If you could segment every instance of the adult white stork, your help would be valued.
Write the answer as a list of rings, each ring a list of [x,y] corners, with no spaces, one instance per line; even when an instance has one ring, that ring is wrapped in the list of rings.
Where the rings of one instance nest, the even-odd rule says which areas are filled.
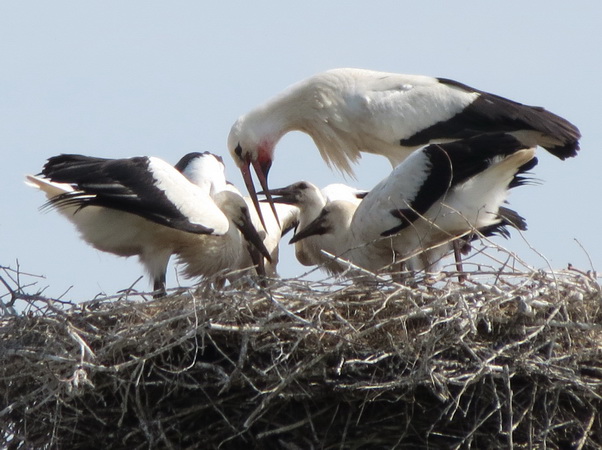
[[[175,168],[161,159],[153,157],[138,157],[126,159],[107,159],[76,155],[59,155],[48,160],[43,169],[41,176],[27,176],[27,183],[45,192],[49,200],[48,205],[57,209],[75,225],[83,239],[95,248],[121,256],[137,255],[153,281],[153,288],[159,295],[165,293],[165,275],[168,262],[171,255],[190,245],[191,240],[198,235],[212,235],[221,237],[230,231],[232,219],[223,210],[225,202],[216,203],[210,195],[212,184],[208,183],[200,187],[192,183]],[[179,164],[179,168],[193,174],[202,167],[201,160],[211,165],[211,157],[207,154],[186,155]],[[269,256],[256,232],[244,230],[245,236],[258,247],[262,254]],[[218,183],[220,172],[214,170],[212,174],[217,175]],[[223,177],[223,164],[220,173]]]
[[[320,73],[291,86],[283,92],[239,118],[232,127],[228,139],[228,147],[257,206],[256,194],[250,171],[252,165],[263,190],[268,190],[267,177],[274,158],[275,146],[284,134],[294,130],[305,132],[311,136],[325,161],[343,172],[353,174],[352,164],[358,161],[361,151],[379,154],[388,158],[394,168],[414,150],[431,143],[442,143],[493,132],[510,132],[521,136],[521,141],[530,146],[541,146],[561,159],[576,156],[580,131],[568,121],[540,107],[527,106],[502,97],[481,91],[452,80],[425,76],[389,73],[358,69],[342,68]]]
[[[273,200],[278,208],[284,204],[289,205],[295,205],[299,210],[296,229],[301,230],[318,217],[322,210],[328,203],[338,200],[344,200],[356,206],[367,193],[367,191],[360,190],[341,183],[330,184],[321,189],[312,183],[305,181],[300,181],[279,189],[270,189],[269,194],[273,196]],[[323,248],[322,237],[318,235],[309,237],[295,244],[295,254],[298,261],[303,265],[310,266],[329,262],[321,251]],[[262,207],[266,204],[260,203]]]
[[[522,174],[537,164],[535,149],[506,134],[486,134],[460,141],[444,144],[432,144],[411,155],[386,178],[371,190],[356,208],[345,202],[334,202],[326,206],[317,219],[296,234],[292,243],[314,235],[323,235],[324,248],[332,254],[339,255],[364,268],[376,272],[396,261],[410,259],[412,269],[432,270],[442,255],[450,250],[449,241],[477,230],[487,235],[495,232],[506,233],[506,225],[524,229],[526,224],[518,214],[502,206],[511,188],[525,184],[526,180]]]

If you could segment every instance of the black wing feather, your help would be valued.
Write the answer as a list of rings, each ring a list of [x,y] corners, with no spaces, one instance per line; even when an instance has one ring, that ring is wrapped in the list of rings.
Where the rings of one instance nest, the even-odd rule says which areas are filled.
[[[381,236],[390,236],[401,231],[421,216],[425,214],[432,205],[443,197],[450,189],[485,170],[493,163],[493,159],[498,156],[507,156],[527,147],[517,139],[507,133],[492,133],[444,144],[431,144],[423,150],[428,156],[430,165],[430,171],[414,199],[408,199],[408,208],[391,210],[391,214],[400,220],[399,225],[383,232]],[[538,161],[534,158],[522,166],[518,171],[509,187],[519,186],[529,180],[519,175],[535,166]]]
[[[88,206],[99,206],[134,214],[156,223],[180,230],[200,234],[210,234],[215,230],[202,225],[191,223],[167,197],[164,191],[157,187],[156,181],[149,167],[149,157],[137,157],[126,159],[109,159],[89,157],[81,155],[61,155],[50,158],[41,173],[52,181],[71,184],[77,190],[54,198],[50,203],[55,206],[77,205],[81,208]]]
[[[528,106],[496,95],[477,90],[461,83],[440,77],[438,82],[470,92],[480,93],[477,99],[449,120],[439,122],[416,133],[412,137],[400,140],[400,145],[409,146],[416,146],[425,145],[433,141],[445,139],[463,139],[482,134],[496,132],[537,131],[549,138],[553,138],[559,144],[553,145],[547,144],[543,145],[549,152],[561,159],[576,156],[579,146],[580,132],[578,128],[565,119],[550,112],[541,107]]]

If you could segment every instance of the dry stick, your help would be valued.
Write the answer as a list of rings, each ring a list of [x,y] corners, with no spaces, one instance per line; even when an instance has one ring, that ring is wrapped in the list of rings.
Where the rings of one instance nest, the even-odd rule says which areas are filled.
[[[236,364],[225,351],[221,349],[221,348],[208,332],[207,337],[211,342],[215,348],[234,369],[236,369]],[[258,387],[253,382],[246,374],[241,372],[240,374],[248,385],[256,392],[261,394],[262,390]]]
[[[581,450],[585,445],[587,441],[593,425],[593,423],[597,413],[599,414],[599,411],[592,410],[592,412],[586,424],[585,428],[581,437],[577,443],[575,449],[577,450]]]
[[[281,296],[278,292],[271,292],[272,295],[281,307],[276,306],[277,314],[271,313],[268,317],[272,318],[281,316],[287,318],[288,322],[281,322],[278,329],[289,330],[294,333],[299,333],[310,332],[315,336],[325,332],[323,329],[328,323],[333,325],[332,331],[344,331],[346,335],[345,340],[352,343],[354,337],[363,336],[363,332],[372,332],[395,321],[401,322],[409,316],[405,307],[403,309],[403,314],[397,314],[388,321],[386,320],[373,326],[373,321],[369,320],[369,326],[365,324],[360,317],[355,317],[348,312],[361,308],[362,302],[359,300],[351,302],[349,307],[345,309],[337,309],[336,304],[344,305],[344,300],[338,299],[330,305],[332,312],[328,311],[328,308],[324,309],[325,300],[319,299],[304,299],[295,302],[292,295]],[[484,306],[476,306],[480,309],[475,309],[474,300],[479,295],[478,290],[488,288],[485,284],[474,289],[464,289],[460,290],[460,299],[462,304],[459,303],[452,308],[445,305],[455,302],[454,298],[449,287],[444,290],[437,290],[433,288],[424,291],[432,293],[432,299],[426,304],[430,307],[417,308],[411,309],[413,314],[425,317],[434,314],[439,315],[430,323],[439,324],[443,324],[448,321],[461,326],[458,335],[455,339],[459,339],[463,342],[470,330],[470,321],[465,321],[465,317],[472,318],[480,317],[481,312],[481,308],[488,308],[489,303],[498,301],[504,298],[501,292],[507,292],[510,297],[515,293],[520,294],[532,289],[526,284],[529,282],[523,282],[518,286],[505,290],[499,288],[495,291],[482,291],[487,293],[488,297]],[[220,325],[229,326],[228,322],[242,319],[243,323],[236,325],[237,329],[219,330],[217,326],[214,332],[244,333],[248,337],[249,330],[245,330],[245,326],[257,327],[257,334],[261,331],[262,326],[256,325],[259,323],[270,325],[270,322],[267,322],[262,313],[258,314],[252,309],[259,305],[265,304],[265,294],[263,299],[249,299],[249,306],[245,303],[247,310],[253,313],[251,316],[234,316],[234,320],[226,316],[215,316],[220,318]],[[364,403],[367,397],[366,392],[372,391],[377,393],[376,395],[384,394],[405,385],[406,386],[421,382],[414,372],[412,375],[413,379],[408,381],[407,378],[402,378],[395,384],[379,383],[378,379],[369,380],[362,384],[358,383],[354,386],[356,398],[363,392]],[[376,300],[370,300],[364,303],[366,307],[364,316],[375,318],[374,310],[382,310],[385,303],[392,306],[391,312],[396,312],[400,304],[410,299],[414,300],[419,298],[413,291],[408,293],[408,299],[398,298],[384,297],[379,294]],[[147,324],[136,324],[127,329],[131,336],[144,340],[152,340],[156,334],[171,328],[168,324],[175,323],[162,318],[160,322],[154,322],[155,327]],[[434,354],[434,358],[441,368],[431,373],[433,377],[433,384],[442,383],[455,382],[452,380],[446,381],[446,374],[454,374],[451,372],[443,372],[443,370],[454,370],[454,366],[447,364],[441,356],[441,351],[438,343],[433,346]],[[361,357],[351,358],[346,362],[341,359],[341,365],[345,364],[356,365],[369,365],[384,359],[395,353],[389,351],[384,354],[378,354],[372,346],[361,348],[369,348],[370,354],[360,353]],[[576,278],[569,278],[565,275],[560,274],[556,274],[558,282],[557,288],[550,288],[547,292],[555,292],[551,289],[558,289],[560,292],[569,280],[577,280],[580,284],[576,284],[576,288],[581,288],[585,281],[576,274]],[[537,283],[535,289],[540,289],[553,278],[546,274],[535,273],[529,275],[533,283]],[[490,374],[494,376],[502,377],[503,366],[499,366],[489,363],[486,368],[487,372],[481,372],[480,375],[486,375]],[[568,371],[566,374],[561,373],[551,372],[547,368],[549,376],[561,383],[570,383]],[[525,365],[525,370],[529,373],[535,373],[544,374],[545,366],[540,366],[535,363],[529,365]],[[527,407],[525,407],[525,411],[521,411],[522,414],[516,414],[512,411],[514,417],[510,423],[512,423],[512,428],[516,428],[522,419],[526,417]],[[193,314],[196,315],[202,311],[194,307],[194,311],[184,314],[178,313],[178,316],[184,318],[189,314],[187,320],[191,320]],[[270,406],[278,405],[280,400],[274,399],[274,403],[267,404],[264,411],[259,413],[263,416],[271,411]],[[465,378],[457,377],[456,382],[461,383],[471,383],[476,378],[468,376],[463,377]],[[551,327],[562,327],[564,318],[560,320],[554,319],[547,324]],[[559,416],[550,417],[548,427],[558,427]],[[88,334],[82,330],[76,330],[79,336],[89,342],[92,334]],[[475,346],[474,355],[482,354],[488,347],[483,347],[481,343],[479,346]],[[345,287],[341,290],[345,296],[350,290],[352,295],[357,295],[353,292],[362,292],[349,287]],[[235,348],[225,347],[221,349],[225,354],[232,356],[233,352],[237,351]],[[117,330],[116,335],[121,339],[128,339],[129,337],[126,333]],[[77,362],[81,357],[66,358],[59,355],[62,361],[72,361]],[[475,436],[479,436],[480,428],[476,428],[472,437],[469,437],[466,442],[470,442]],[[314,328],[307,328],[303,322],[296,319],[298,317],[309,323],[314,324]],[[228,410],[223,408],[223,403],[220,403],[218,408],[222,414],[227,414]],[[478,393],[473,391],[471,397],[467,400],[471,402],[478,397]],[[149,312],[143,315],[152,321],[156,316]],[[536,322],[534,326],[531,325],[530,331],[536,331],[537,327],[541,325],[541,322]],[[499,398],[503,397],[503,389],[494,392]],[[163,438],[164,433],[158,429],[159,436],[155,433],[156,439]],[[291,372],[283,374],[280,380],[281,383]],[[137,322],[143,314],[135,311]],[[567,326],[562,328],[579,330],[579,327],[573,327]],[[274,389],[270,389],[265,393],[272,393],[278,388],[278,384]],[[526,354],[534,353],[534,358],[539,350],[535,349]],[[295,351],[295,346],[283,358],[290,357],[290,352]],[[139,388],[143,394],[144,385],[139,383]],[[138,360],[139,366],[144,366],[144,360]],[[59,321],[55,320],[51,323],[64,323],[65,319]],[[302,337],[300,337],[295,345],[300,345]],[[493,412],[499,416],[501,412],[499,409]],[[301,295],[306,296],[310,296],[305,290]],[[245,323],[248,317],[252,322],[250,324]],[[272,332],[276,338],[276,329],[272,329]],[[580,398],[575,392],[574,398],[577,400]],[[332,351],[332,347],[327,347],[327,352]],[[118,313],[118,317],[124,317],[123,313]],[[438,373],[442,373],[441,377],[434,377]],[[359,333],[354,333],[352,329],[359,330]],[[154,308],[161,304],[157,303],[152,306]],[[435,333],[438,331],[431,328],[431,332]],[[147,310],[146,304],[140,306]],[[549,433],[553,433],[555,429],[551,428]],[[570,425],[571,421],[565,421],[565,423]],[[116,348],[121,345],[112,344]],[[157,326],[157,323],[163,324],[163,326]],[[589,389],[595,389],[592,384]],[[499,356],[506,357],[506,353]],[[96,317],[91,314],[87,317]],[[451,314],[451,318],[445,316]],[[512,342],[518,339],[512,338]],[[300,351],[306,351],[302,347]],[[102,363],[106,359],[100,359]],[[152,360],[148,360],[152,364],[154,364]],[[130,310],[136,311],[135,307]],[[102,312],[103,318],[106,313]],[[286,423],[281,426],[287,427]],[[211,328],[207,326],[207,331]],[[72,338],[67,338],[67,342]],[[448,362],[452,365],[452,360]],[[502,401],[498,399],[500,405]],[[534,322],[531,319],[530,324]],[[296,369],[293,366],[291,370]],[[554,367],[550,368],[555,371]],[[141,373],[136,370],[137,374]],[[445,328],[449,328],[446,324]],[[347,333],[351,332],[351,336]],[[589,443],[587,440],[583,442]],[[514,274],[509,275],[514,277]],[[494,294],[492,298],[491,293]],[[333,318],[337,320],[332,321]],[[372,394],[370,398],[374,397]]]
[[[507,410],[508,422],[507,430],[506,430],[508,437],[508,448],[514,448],[513,436],[514,428],[513,399],[513,392],[511,384],[511,377],[508,366],[506,364],[504,367],[504,373],[506,392],[507,395],[506,400],[508,411]]]
[[[579,246],[585,254],[588,259],[590,266],[592,272],[595,272],[595,270],[593,262],[588,252],[587,251],[578,239],[574,238],[575,241]]]
[[[198,355],[198,351],[199,347],[198,342],[198,333],[195,332],[193,335],[195,345],[194,346],[194,355],[192,360],[190,364],[186,367],[181,369],[174,370],[162,369],[164,370],[170,372],[168,373],[177,374],[182,373],[191,369],[196,363]],[[197,307],[196,300],[196,296],[191,292],[190,294],[193,304],[192,310],[194,315],[194,321],[193,330],[199,330],[199,320]],[[190,316],[188,315],[182,314],[181,316]]]
[[[281,434],[291,431],[307,424],[311,422],[313,417],[308,416],[294,423],[276,428],[263,432],[257,434],[257,439],[263,439],[270,436],[274,435]],[[314,418],[319,416],[330,409],[332,408],[330,406],[323,408],[316,412],[312,412]]]
[[[475,424],[465,437],[463,437],[461,441],[457,444],[450,448],[458,449],[471,446],[467,445],[467,441],[469,441],[481,426],[485,423],[497,412],[498,412],[501,407],[502,406],[498,404],[496,408],[495,408],[480,419],[478,423]]]
[[[248,416],[243,425],[245,429],[250,428],[255,421],[260,417],[269,403],[287,386],[295,380],[297,376],[305,370],[309,369],[328,356],[325,354],[315,356],[308,362],[301,361],[289,375],[285,378],[274,388],[271,391],[262,401],[260,405]],[[341,342],[335,346],[335,351],[339,349],[342,342]]]

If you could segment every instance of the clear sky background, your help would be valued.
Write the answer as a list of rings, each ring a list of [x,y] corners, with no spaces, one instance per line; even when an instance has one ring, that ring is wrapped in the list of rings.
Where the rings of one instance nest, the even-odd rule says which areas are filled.
[[[89,299],[101,291],[110,294],[131,285],[143,272],[136,258],[120,258],[94,250],[78,238],[71,223],[55,212],[40,213],[45,196],[23,184],[24,174],[38,172],[48,157],[64,152],[116,158],[153,154],[173,163],[190,151],[211,151],[225,157],[229,179],[243,189],[242,181],[226,149],[226,137],[236,118],[293,83],[315,73],[337,67],[353,67],[450,78],[523,103],[543,106],[577,124],[583,135],[579,157],[562,162],[540,150],[540,163],[534,174],[544,183],[514,190],[510,205],[528,219],[529,229],[523,236],[557,269],[570,263],[589,270],[588,258],[576,241],[586,249],[598,270],[602,265],[601,219],[602,115],[600,111],[602,70],[602,3],[593,1],[571,2],[551,0],[488,2],[318,1],[287,2],[113,1],[56,1],[0,2],[0,265],[15,267],[17,259],[22,271],[46,276],[37,283],[49,296],[59,296],[72,286],[66,299]],[[304,178],[321,186],[339,180],[368,189],[389,173],[390,165],[383,157],[365,156],[356,168],[357,180],[347,180],[326,167],[309,137],[292,132],[279,143],[270,178],[271,187],[279,187]],[[538,268],[548,264],[515,232],[511,241],[501,243]],[[280,275],[293,277],[304,272],[289,247],[281,256]],[[175,268],[169,265],[168,286],[176,286]],[[135,287],[150,288],[146,277]]]

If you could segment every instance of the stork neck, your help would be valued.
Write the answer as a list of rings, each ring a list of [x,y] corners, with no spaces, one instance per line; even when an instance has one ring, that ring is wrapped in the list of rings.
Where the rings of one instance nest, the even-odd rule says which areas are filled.
[[[310,79],[294,84],[252,112],[253,118],[249,118],[261,129],[261,134],[269,144],[276,145],[283,135],[291,131],[307,131],[310,123],[316,116],[316,112],[320,107],[322,95],[321,88]]]

